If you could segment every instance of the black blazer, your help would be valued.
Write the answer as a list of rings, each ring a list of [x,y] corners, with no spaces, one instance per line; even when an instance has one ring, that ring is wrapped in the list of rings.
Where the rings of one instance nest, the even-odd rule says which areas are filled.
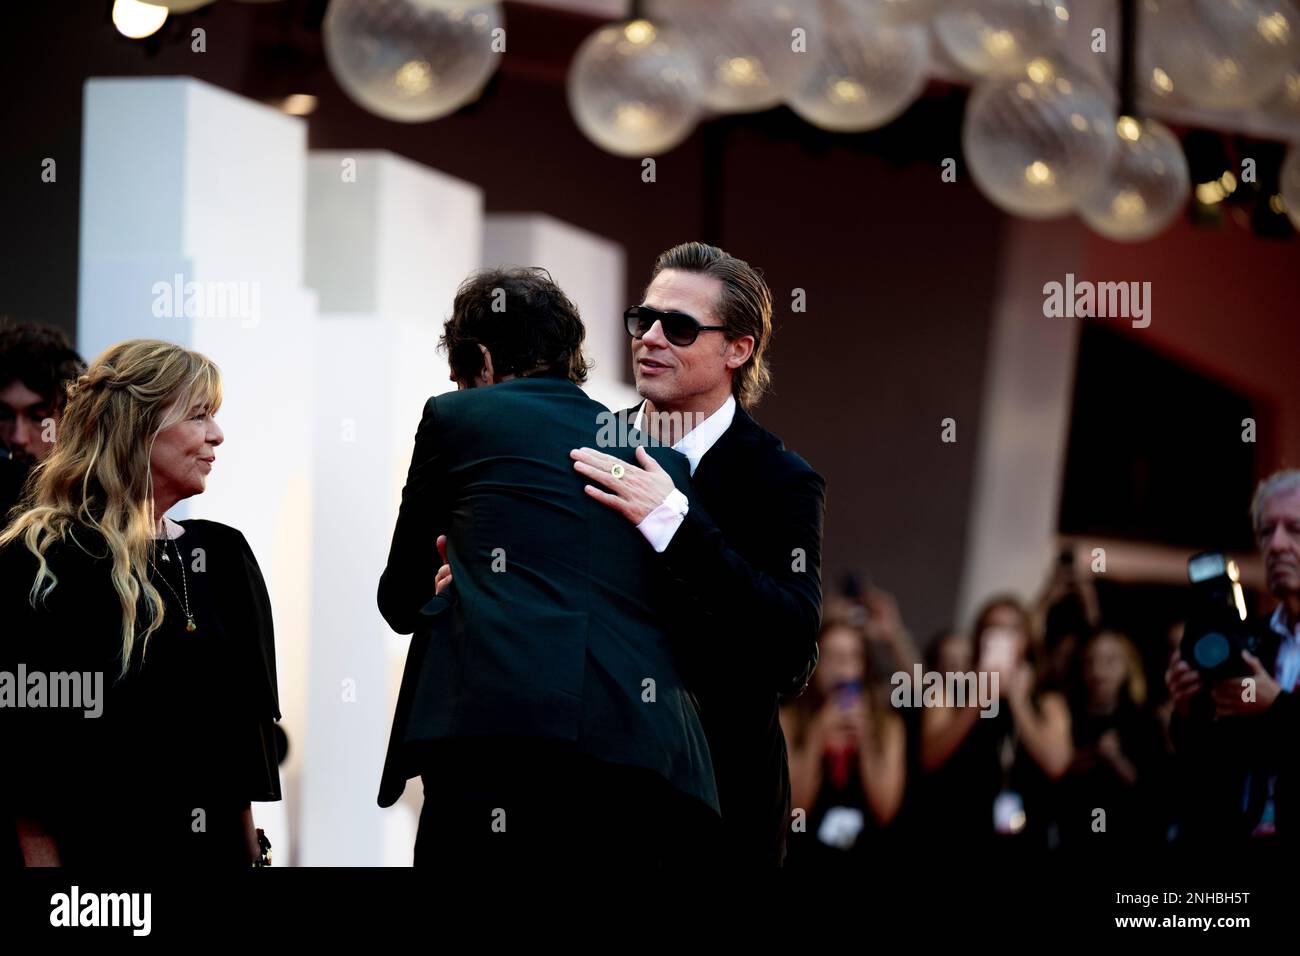
[[[783,861],[790,806],[788,758],[778,715],[778,697],[803,689],[816,665],[822,598],[820,566],[825,499],[825,479],[738,406],[732,423],[700,461],[689,489],[677,486],[692,499],[688,514],[659,559],[693,624],[679,633],[678,654],[697,698],[715,768],[728,859],[744,864],[779,865]],[[620,413],[632,420],[637,408]]]
[[[1300,700],[1294,692],[1283,692],[1268,711],[1258,716],[1213,720],[1213,707],[1208,692],[1194,701],[1188,718],[1174,712],[1169,730],[1175,747],[1180,842],[1216,850],[1249,840],[1266,804],[1269,778],[1275,778],[1274,803],[1277,837],[1300,846],[1300,762],[1295,749],[1296,734],[1300,731]],[[1281,641],[1264,616],[1253,621],[1256,631],[1265,636],[1259,659],[1271,675],[1274,671]]]
[[[704,730],[673,658],[650,546],[626,519],[586,495],[568,453],[577,446],[595,447],[612,414],[565,378],[531,377],[429,398],[424,410],[387,564],[378,588],[379,608],[395,632],[414,634],[402,682],[378,802],[388,807],[399,798],[408,777],[427,771],[423,744],[449,738],[482,736],[541,737],[574,742],[582,752],[609,761],[656,770],[679,790],[717,809],[716,791]],[[454,582],[447,600],[433,595],[439,533],[446,533]],[[655,448],[654,455],[682,486],[688,483],[688,464],[679,453]],[[602,449],[634,464],[634,447]]]

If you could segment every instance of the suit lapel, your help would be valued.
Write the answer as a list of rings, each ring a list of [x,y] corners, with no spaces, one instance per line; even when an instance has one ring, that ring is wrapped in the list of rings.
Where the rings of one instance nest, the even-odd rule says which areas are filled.
[[[733,420],[726,430],[700,460],[693,478],[696,487],[713,490],[719,483],[725,483],[728,479],[729,466],[733,463],[742,448],[753,441],[758,432],[758,426],[744,410],[737,406]]]

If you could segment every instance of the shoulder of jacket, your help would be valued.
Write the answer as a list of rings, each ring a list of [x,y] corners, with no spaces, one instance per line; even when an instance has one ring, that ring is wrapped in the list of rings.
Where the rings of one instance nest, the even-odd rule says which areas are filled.
[[[750,453],[761,460],[763,468],[778,481],[782,482],[805,478],[824,484],[824,479],[797,453],[787,448],[780,437],[769,431],[750,416],[745,424],[751,432],[749,444]]]

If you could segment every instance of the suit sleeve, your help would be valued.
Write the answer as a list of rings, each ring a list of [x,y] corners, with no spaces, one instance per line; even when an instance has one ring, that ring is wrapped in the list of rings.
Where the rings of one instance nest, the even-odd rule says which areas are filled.
[[[421,620],[420,610],[435,596],[435,574],[441,562],[436,545],[437,536],[447,531],[450,519],[448,500],[445,490],[444,463],[439,447],[439,422],[436,396],[427,401],[415,439],[415,446],[402,498],[386,567],[380,579],[378,590],[378,607],[393,631],[402,634],[414,633]]]
[[[817,662],[817,635],[820,627],[822,595],[820,569],[825,500],[825,481],[812,470],[799,470],[770,492],[763,510],[752,517],[765,528],[763,551],[746,557],[731,548],[720,530],[696,500],[661,557],[669,573],[703,610],[729,623],[725,628],[701,629],[714,635],[744,634],[748,643],[743,647],[714,647],[701,650],[706,656],[741,654],[751,668],[779,694],[795,693],[805,685]]]

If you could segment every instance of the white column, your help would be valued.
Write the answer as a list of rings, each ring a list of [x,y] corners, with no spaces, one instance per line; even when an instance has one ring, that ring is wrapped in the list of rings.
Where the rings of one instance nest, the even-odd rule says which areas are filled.
[[[629,341],[622,323],[622,314],[630,303],[625,302],[625,253],[621,244],[542,214],[491,214],[486,219],[483,261],[485,266],[539,266],[545,268],[579,309],[587,330],[583,351],[594,364],[585,389],[593,398],[618,411],[641,401],[625,372]]]
[[[300,744],[306,718],[300,676],[305,670],[311,564],[310,406],[314,378],[309,331],[316,304],[301,282],[305,128],[301,121],[190,78],[89,79],[85,87],[80,251],[78,347],[89,360],[114,342],[137,337],[163,338],[209,355],[223,371],[224,402],[218,417],[226,437],[205,493],[174,508],[172,517],[201,516],[240,528],[258,558],[273,600],[283,724],[293,745]],[[279,860],[287,862],[292,835],[267,824]],[[282,771],[290,799],[301,750]],[[284,815],[286,807],[254,808],[260,822]]]
[[[369,151],[312,152],[307,166],[306,275],[320,296],[320,315],[310,335],[319,379],[309,423],[315,434],[313,469],[315,541],[307,746],[301,862],[306,865],[409,865],[421,795],[417,778],[396,807],[382,811],[375,802],[408,637],[393,635],[376,608],[376,587],[385,562],[422,407],[428,396],[452,389],[444,356],[434,350],[458,284],[479,265],[482,243],[482,193],[476,187],[388,153]]]
[[[1041,224],[1008,217],[1003,273],[994,309],[978,433],[974,433],[969,422],[958,421],[957,441],[978,441],[957,626],[967,628],[980,604],[996,592],[1010,591],[1032,601],[1045,578],[1055,542],[1080,319],[1045,318],[1043,286],[1050,281],[1064,282],[1067,272],[1079,273],[1083,228],[1074,218]]]

